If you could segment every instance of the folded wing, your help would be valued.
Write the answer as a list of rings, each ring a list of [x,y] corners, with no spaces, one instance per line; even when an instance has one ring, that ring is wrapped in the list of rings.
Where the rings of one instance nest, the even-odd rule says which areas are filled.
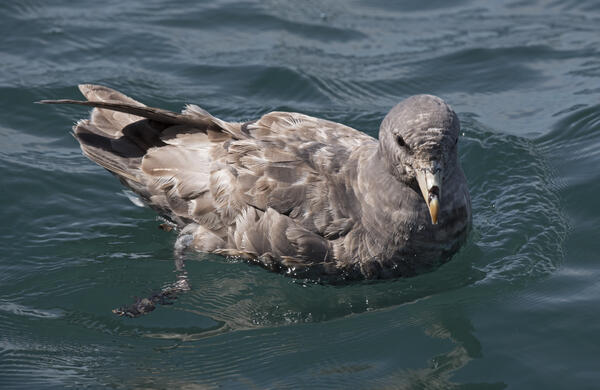
[[[346,126],[296,113],[272,112],[255,121],[244,123],[229,123],[214,117],[199,107],[190,104],[181,114],[149,107],[109,88],[93,85],[81,85],[80,90],[89,101],[57,100],[43,103],[70,103],[95,107],[89,119],[79,121],[73,129],[85,155],[117,176],[150,206],[180,226],[196,224],[205,232],[221,239],[220,250],[259,256],[266,253],[279,258],[298,259],[332,258],[330,241],[344,235],[359,218],[360,212],[353,188],[358,159],[356,155],[362,146],[376,142],[373,138]]]

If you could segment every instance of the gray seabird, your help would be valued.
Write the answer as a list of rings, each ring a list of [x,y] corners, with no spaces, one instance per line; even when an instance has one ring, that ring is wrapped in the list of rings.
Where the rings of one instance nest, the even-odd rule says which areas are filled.
[[[195,105],[188,105],[181,114],[149,107],[107,87],[86,84],[78,87],[88,101],[46,100],[41,103],[69,103],[94,107],[90,119],[80,120],[74,127],[74,134],[86,156],[115,175],[147,204],[178,227],[187,247],[200,251],[244,258],[270,269],[295,276],[319,279],[371,279],[414,275],[448,259],[465,240],[471,221],[471,203],[466,181],[458,159],[457,147],[460,125],[457,116],[442,99],[429,95],[412,96],[396,105],[385,117],[380,127],[378,140],[345,125],[297,113],[271,112],[256,120],[243,123],[224,122]]]

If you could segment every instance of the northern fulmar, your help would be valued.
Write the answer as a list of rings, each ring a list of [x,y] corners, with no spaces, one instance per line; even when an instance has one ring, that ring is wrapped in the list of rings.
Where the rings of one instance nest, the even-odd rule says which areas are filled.
[[[45,100],[40,103],[67,103],[94,107],[89,118],[78,121],[72,130],[86,156],[115,175],[148,205],[176,226],[186,247],[199,251],[239,257],[291,276],[327,280],[374,279],[416,275],[450,258],[465,240],[471,223],[471,203],[466,181],[457,153],[460,124],[455,112],[440,98],[429,95],[414,95],[394,106],[381,123],[378,140],[345,125],[293,112],[270,112],[255,120],[242,123],[225,122],[197,106],[189,105],[180,113],[149,107],[105,86],[85,84],[78,87],[87,100]]]

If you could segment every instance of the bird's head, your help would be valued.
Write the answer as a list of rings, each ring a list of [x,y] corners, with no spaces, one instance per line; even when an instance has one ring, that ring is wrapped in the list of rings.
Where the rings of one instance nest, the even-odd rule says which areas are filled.
[[[460,125],[458,118],[452,109],[440,98],[430,95],[417,95],[406,99],[395,106],[386,116],[381,125],[379,135],[380,144],[379,149],[391,172],[397,179],[411,186],[418,187],[428,207],[432,223],[436,225],[443,200],[444,179],[453,172],[458,162],[457,147]]]

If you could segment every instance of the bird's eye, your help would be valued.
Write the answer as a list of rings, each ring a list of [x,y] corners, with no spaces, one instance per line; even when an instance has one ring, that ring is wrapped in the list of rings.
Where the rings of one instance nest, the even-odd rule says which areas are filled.
[[[399,135],[398,135],[396,139],[397,142],[399,146],[404,147],[406,147],[406,144],[403,138]]]

